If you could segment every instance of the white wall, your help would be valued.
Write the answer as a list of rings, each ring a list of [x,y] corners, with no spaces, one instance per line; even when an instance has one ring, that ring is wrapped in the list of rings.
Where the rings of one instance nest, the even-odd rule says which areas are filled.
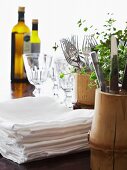
[[[113,12],[118,20],[118,25],[121,27],[123,23],[127,20],[127,4],[126,0],[116,1],[118,0],[61,0],[0,0],[1,4],[0,9],[0,81],[2,76],[3,80],[9,79],[10,75],[10,63],[11,55],[10,51],[11,43],[11,29],[17,22],[18,15],[17,14],[18,6],[25,6],[26,10],[25,17],[26,23],[31,29],[31,22],[32,18],[39,18],[39,32],[42,43],[42,48],[44,52],[53,54],[52,47],[55,41],[59,41],[60,38],[67,36],[74,33],[78,33],[79,29],[76,23],[80,18],[88,20],[90,24],[93,24],[97,26],[102,25],[108,12]]]

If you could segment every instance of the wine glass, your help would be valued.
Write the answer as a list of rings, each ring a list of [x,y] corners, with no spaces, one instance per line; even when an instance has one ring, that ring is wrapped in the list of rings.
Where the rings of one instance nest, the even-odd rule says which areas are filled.
[[[59,86],[59,88],[61,88],[64,92],[65,96],[64,94],[64,102],[67,107],[72,108],[72,98],[73,94],[72,96],[73,92],[72,94],[73,90],[73,82],[74,78],[72,73],[71,72],[71,67],[67,62],[65,59],[58,59],[54,61],[56,62],[55,63],[57,78]]]
[[[59,89],[57,80],[56,73],[54,66],[52,66],[50,73],[50,77],[53,83],[52,89],[53,97],[54,95],[57,99],[59,97],[58,94],[58,89]]]
[[[50,67],[52,62],[52,56],[47,55],[43,55],[39,53],[28,53],[30,54],[25,54],[23,55],[24,63],[26,71],[27,77],[29,82],[35,86],[35,91],[34,89],[33,93],[35,96],[39,96],[43,95],[43,83],[47,80],[49,72]]]

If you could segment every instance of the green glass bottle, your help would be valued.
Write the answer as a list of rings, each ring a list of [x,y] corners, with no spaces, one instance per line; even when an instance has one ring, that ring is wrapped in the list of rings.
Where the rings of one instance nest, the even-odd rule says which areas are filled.
[[[25,7],[19,7],[18,10],[18,23],[14,26],[12,30],[11,45],[11,81],[14,82],[28,82],[24,67],[23,56],[22,57],[23,53],[23,49],[24,35],[26,33],[30,33],[30,30],[27,25],[26,27],[24,16],[25,11]]]

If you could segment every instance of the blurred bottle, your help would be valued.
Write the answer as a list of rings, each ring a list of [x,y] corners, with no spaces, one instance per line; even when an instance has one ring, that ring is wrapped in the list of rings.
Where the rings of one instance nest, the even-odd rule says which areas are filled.
[[[32,22],[32,31],[30,39],[31,45],[31,53],[40,53],[40,47],[41,41],[38,34],[38,20],[37,19],[33,19]]]
[[[24,34],[26,33],[30,33],[30,32],[29,28],[25,25],[24,15],[25,11],[25,7],[19,7],[18,10],[18,23],[14,26],[12,30],[11,45],[11,81],[14,82],[28,82],[25,71],[24,67],[23,58],[23,50]]]
[[[35,89],[33,85],[26,83],[12,83],[11,86],[11,94],[12,98],[19,98],[29,96],[33,96],[33,90]]]

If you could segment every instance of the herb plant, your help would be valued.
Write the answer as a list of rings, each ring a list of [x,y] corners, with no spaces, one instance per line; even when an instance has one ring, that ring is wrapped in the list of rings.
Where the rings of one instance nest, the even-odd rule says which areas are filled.
[[[118,44],[118,53],[119,71],[120,84],[123,77],[124,69],[127,58],[127,28],[125,24],[125,29],[118,29],[115,25],[117,21],[113,18],[113,14],[108,13],[108,18],[105,22],[103,26],[103,30],[99,31],[98,29],[94,29],[94,31],[93,33],[95,37],[98,42],[98,44],[93,50],[97,52],[98,53],[99,63],[102,69],[105,79],[106,82],[109,82],[110,70],[110,65],[111,41],[111,37],[113,34],[117,38]],[[81,18],[77,23],[79,27],[83,27],[83,31],[86,32],[87,32],[92,28],[93,30],[93,26],[92,25],[88,27],[86,25],[86,20],[83,20],[82,22]],[[95,80],[96,78],[95,73],[92,73],[91,75],[91,79]]]

